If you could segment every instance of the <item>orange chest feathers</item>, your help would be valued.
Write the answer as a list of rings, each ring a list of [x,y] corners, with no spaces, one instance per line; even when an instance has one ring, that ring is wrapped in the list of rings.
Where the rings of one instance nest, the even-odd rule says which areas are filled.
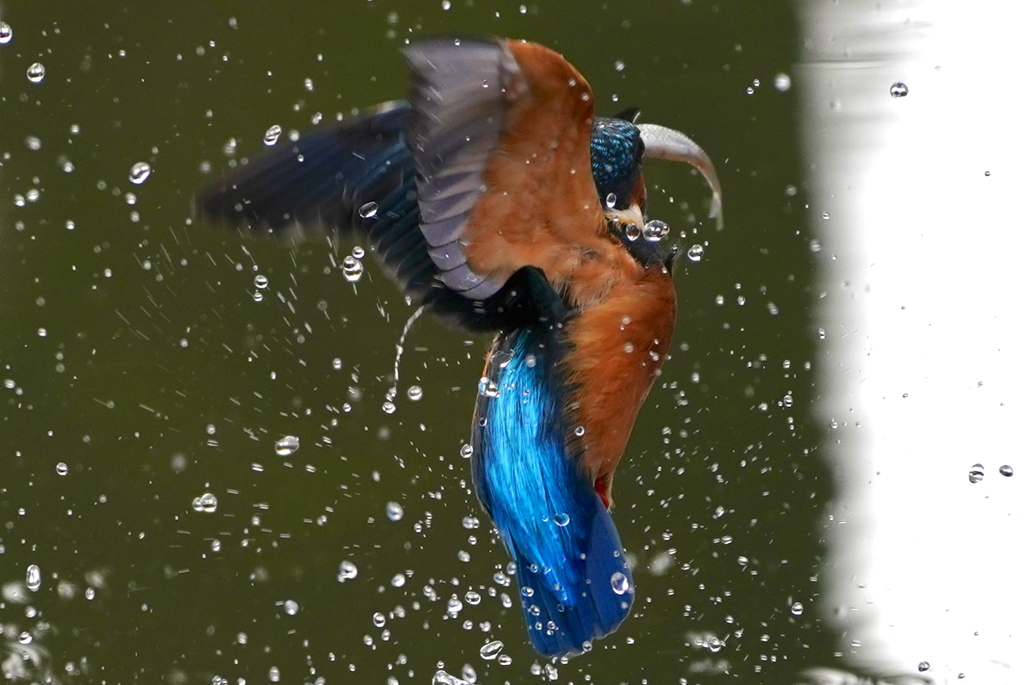
[[[611,477],[624,451],[636,417],[664,361],[674,324],[676,309],[676,297],[670,273],[659,265],[642,271],[633,279],[615,282],[596,305],[583,310],[568,326],[567,337],[572,350],[566,359],[566,380],[574,389],[569,408],[574,417],[572,438],[581,450],[582,467],[589,473],[606,504],[611,502]]]

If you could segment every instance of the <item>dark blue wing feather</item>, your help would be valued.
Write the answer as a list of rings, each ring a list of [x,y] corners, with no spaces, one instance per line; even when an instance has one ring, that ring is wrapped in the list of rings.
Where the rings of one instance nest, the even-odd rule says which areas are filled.
[[[615,630],[628,613],[633,598],[632,581],[619,538],[609,514],[567,444],[571,428],[566,412],[566,389],[558,367],[564,351],[557,322],[552,321],[500,334],[493,345],[477,405],[473,441],[473,472],[478,496],[490,515],[517,565],[517,577],[529,634],[536,650],[545,656],[584,652],[589,642]]]
[[[492,296],[472,301],[446,285],[422,230],[413,155],[408,146],[406,130],[411,109],[405,102],[383,104],[352,120],[307,131],[298,140],[257,156],[196,196],[196,209],[206,216],[228,224],[271,233],[283,233],[293,226],[327,231],[367,241],[384,266],[416,304],[424,304],[442,318],[470,330],[492,330],[514,327],[537,318],[536,307],[522,296],[529,292],[521,277],[514,275]],[[376,212],[368,212],[368,203],[376,204]]]
[[[425,239],[418,229],[419,213],[416,200],[415,170],[404,132],[411,110],[407,103],[397,102],[380,105],[353,120],[309,130],[294,141],[260,155],[196,197],[196,207],[206,216],[259,231],[281,232],[293,226],[323,230],[369,240],[384,265],[415,298],[423,300],[437,271],[428,260],[417,259],[428,254]],[[420,266],[420,270],[399,269],[411,257]],[[370,212],[370,202],[377,206]]]

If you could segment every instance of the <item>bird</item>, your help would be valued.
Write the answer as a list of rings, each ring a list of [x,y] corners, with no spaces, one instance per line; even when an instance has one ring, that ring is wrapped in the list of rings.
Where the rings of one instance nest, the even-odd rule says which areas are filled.
[[[385,102],[344,120],[316,128],[239,166],[194,196],[196,213],[219,222],[283,236],[313,229],[364,240],[410,301],[460,329],[493,336],[479,383],[468,446],[474,490],[513,560],[528,636],[538,654],[555,658],[590,651],[594,640],[614,632],[629,613],[636,591],[626,555],[610,513],[614,471],[624,453],[636,417],[668,353],[676,312],[671,253],[663,247],[666,224],[649,218],[642,162],[658,158],[694,165],[712,188],[711,215],[721,220],[721,187],[709,156],[687,136],[668,127],[637,122],[637,110],[598,118],[592,89],[582,75],[558,52],[524,40],[465,36],[417,40],[402,49],[411,76],[408,99]]]

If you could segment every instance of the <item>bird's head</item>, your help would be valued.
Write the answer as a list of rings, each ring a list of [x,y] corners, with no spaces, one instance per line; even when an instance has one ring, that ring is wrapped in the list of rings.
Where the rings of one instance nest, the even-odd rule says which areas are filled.
[[[628,118],[595,118],[591,132],[591,157],[592,171],[600,200],[603,204],[606,218],[610,227],[614,232],[629,236],[632,241],[638,238],[645,221],[647,204],[646,189],[641,169],[644,147],[639,128]]]
[[[699,146],[682,133],[659,125],[634,123],[639,111],[628,110],[613,118],[595,118],[591,130],[591,156],[592,172],[599,197],[604,205],[605,215],[609,228],[640,261],[647,262],[652,257],[648,239],[653,227],[647,225],[647,194],[641,166],[644,160],[653,158],[687,162],[700,171],[712,188],[713,194],[710,216],[718,218],[718,227],[721,228],[721,190],[714,168],[709,158]],[[651,238],[656,241],[662,235]]]

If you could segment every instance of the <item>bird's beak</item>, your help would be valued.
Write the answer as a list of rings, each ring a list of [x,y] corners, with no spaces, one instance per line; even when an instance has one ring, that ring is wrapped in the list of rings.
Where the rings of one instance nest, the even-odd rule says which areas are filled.
[[[642,123],[637,125],[644,144],[644,159],[660,159],[687,162],[700,171],[713,191],[710,216],[717,219],[717,229],[722,230],[722,200],[721,187],[711,159],[695,142],[682,133],[659,125]]]

